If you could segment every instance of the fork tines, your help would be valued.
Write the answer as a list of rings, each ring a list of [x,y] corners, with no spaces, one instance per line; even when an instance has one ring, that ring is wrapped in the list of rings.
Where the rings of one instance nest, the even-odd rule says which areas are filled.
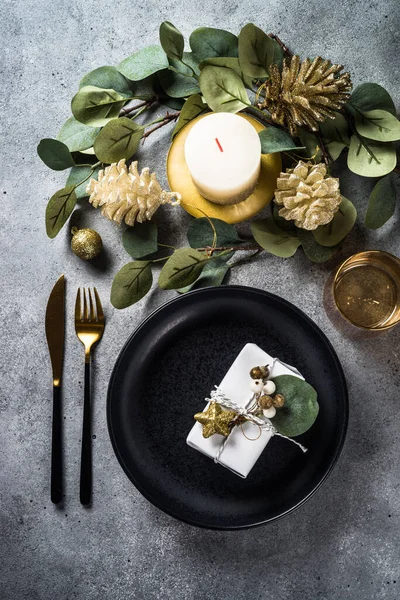
[[[78,288],[75,306],[75,321],[88,322],[96,322],[100,323],[104,322],[104,315],[100,299],[96,288],[91,289],[89,288],[83,288],[81,294],[81,288]],[[83,308],[82,305],[82,298],[83,300]],[[93,295],[94,297],[94,303],[93,300]]]

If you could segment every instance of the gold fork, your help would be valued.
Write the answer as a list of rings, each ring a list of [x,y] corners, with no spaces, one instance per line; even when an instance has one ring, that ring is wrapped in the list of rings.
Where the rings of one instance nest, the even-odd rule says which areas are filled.
[[[100,340],[104,332],[105,322],[102,306],[96,288],[93,288],[93,292],[88,288],[87,293],[85,288],[83,288],[83,311],[82,306],[81,290],[78,287],[75,309],[75,328],[77,336],[85,347],[85,369],[84,392],[84,403],[81,458],[80,485],[80,502],[84,505],[89,505],[91,501],[92,483],[92,458],[91,435],[91,404],[90,381],[90,363],[92,347]],[[92,294],[94,295],[96,311],[94,309]]]

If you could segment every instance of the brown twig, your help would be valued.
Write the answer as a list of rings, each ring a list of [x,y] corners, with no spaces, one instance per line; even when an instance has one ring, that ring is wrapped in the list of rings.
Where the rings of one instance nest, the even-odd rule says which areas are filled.
[[[250,245],[236,246],[225,246],[213,247],[209,246],[195,249],[200,252],[205,252],[211,256],[214,252],[219,251],[227,251],[225,250],[234,251],[247,251],[256,250],[258,251],[263,249],[257,244],[248,244]]]
[[[179,118],[180,112],[179,110],[178,112],[172,113],[167,112],[165,116],[159,120],[159,123],[152,128],[145,132],[142,137],[142,144],[146,138],[154,132],[167,124],[172,121],[175,121]]]
[[[120,112],[120,116],[124,116],[133,112],[143,107],[149,107],[158,100],[154,97],[147,100],[142,101],[140,102],[135,105],[128,107],[123,107]]]
[[[278,45],[282,48],[283,52],[289,57],[291,57],[294,55],[293,54],[289,48],[284,44],[278,36],[272,33],[269,33],[268,36],[272,39],[276,41]]]
[[[331,161],[331,159],[330,155],[325,146],[321,133],[319,132],[320,131],[316,132],[316,135],[321,153],[322,158],[326,165],[328,166]]]

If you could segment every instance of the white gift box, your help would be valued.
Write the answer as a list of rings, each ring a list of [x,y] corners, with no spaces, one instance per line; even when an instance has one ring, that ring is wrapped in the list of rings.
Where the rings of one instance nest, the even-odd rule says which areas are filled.
[[[201,424],[196,421],[187,438],[187,444],[202,453],[214,460],[219,456],[217,462],[241,477],[246,478],[274,433],[263,429],[260,435],[260,429],[256,424],[249,422],[244,423],[242,427],[234,427],[228,438],[218,434],[214,434],[208,438],[203,437]],[[236,358],[220,384],[219,388],[231,401],[240,406],[247,407],[252,400],[253,395],[250,389],[251,379],[249,374],[252,367],[269,364],[270,370],[269,380],[281,375],[291,375],[304,379],[296,368],[286,364],[271,356],[254,343],[247,343]],[[223,449],[219,454],[220,448],[225,442]],[[211,389],[215,382],[210,382]]]

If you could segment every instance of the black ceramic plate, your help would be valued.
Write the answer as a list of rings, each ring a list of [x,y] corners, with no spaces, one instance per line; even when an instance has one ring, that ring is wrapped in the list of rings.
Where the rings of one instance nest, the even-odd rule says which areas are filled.
[[[297,507],[313,494],[331,470],[343,445],[348,419],[348,401],[345,379],[338,359],[329,341],[321,331],[304,313],[288,302],[272,294],[246,287],[224,286],[195,291],[179,297],[163,305],[141,324],[128,340],[115,365],[110,382],[107,407],[109,432],[116,455],[127,475],[142,494],[155,505],[170,515],[192,524],[209,528],[234,529],[258,525],[280,517]],[[203,409],[204,401],[215,384],[219,384],[236,356],[247,342],[254,342],[271,354],[296,367],[317,390],[320,411],[316,422],[308,432],[296,439],[309,449],[305,455],[293,444],[277,436],[272,439],[247,478],[243,479],[186,445],[186,437],[193,424],[193,414]]]

